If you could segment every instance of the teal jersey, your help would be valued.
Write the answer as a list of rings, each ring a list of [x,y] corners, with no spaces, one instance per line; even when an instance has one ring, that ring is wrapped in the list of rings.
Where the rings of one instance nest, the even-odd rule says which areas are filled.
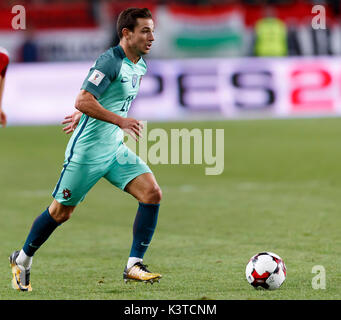
[[[136,64],[135,64],[126,57],[122,47],[119,45],[108,50],[101,55],[99,57],[91,68],[81,88],[93,94],[101,105],[108,110],[126,118],[132,102],[137,95],[142,77],[148,71],[142,56]],[[72,161],[83,164],[88,164],[110,160],[115,154],[124,137],[123,131],[117,126],[88,116],[83,114],[77,127],[69,141],[65,154],[65,162]]]

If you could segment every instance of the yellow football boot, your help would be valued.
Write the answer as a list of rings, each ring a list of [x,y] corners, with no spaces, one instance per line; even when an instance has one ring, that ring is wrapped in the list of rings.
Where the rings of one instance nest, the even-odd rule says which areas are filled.
[[[23,267],[16,264],[16,259],[19,255],[19,251],[14,251],[9,258],[10,263],[12,271],[12,288],[21,291],[32,291],[32,288],[30,282],[30,269],[26,270]]]
[[[147,268],[147,265],[142,264],[141,262],[137,262],[130,268],[129,269],[126,267],[123,274],[123,278],[125,282],[132,281],[136,281],[143,282],[147,283],[148,282],[152,284],[155,282],[159,282],[159,281],[162,276],[161,274],[155,273],[150,272]]]

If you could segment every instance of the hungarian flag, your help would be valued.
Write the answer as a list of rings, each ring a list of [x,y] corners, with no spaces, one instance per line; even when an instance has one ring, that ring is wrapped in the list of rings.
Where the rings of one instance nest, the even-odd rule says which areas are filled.
[[[238,6],[229,5],[196,6],[190,5],[175,4],[165,7],[161,17],[159,14],[158,24],[161,25],[163,31],[162,38],[166,32],[171,45],[170,50],[175,50],[176,56],[227,56],[240,54],[243,44],[243,37],[244,26],[243,15]]]

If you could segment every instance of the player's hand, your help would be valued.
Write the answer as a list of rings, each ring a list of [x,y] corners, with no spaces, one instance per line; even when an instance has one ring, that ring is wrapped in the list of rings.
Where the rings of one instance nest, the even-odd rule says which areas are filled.
[[[142,133],[143,125],[142,121],[139,121],[135,119],[131,118],[122,118],[119,124],[118,125],[121,129],[127,133],[136,141],[138,141],[138,138],[142,137]]]
[[[7,121],[6,115],[0,108],[0,124],[3,126],[1,127],[6,127]]]
[[[65,116],[64,121],[63,120],[62,124],[69,124],[63,128],[63,131],[67,134],[68,134],[74,131],[76,128],[79,122],[82,115],[82,112],[77,111],[70,115]]]

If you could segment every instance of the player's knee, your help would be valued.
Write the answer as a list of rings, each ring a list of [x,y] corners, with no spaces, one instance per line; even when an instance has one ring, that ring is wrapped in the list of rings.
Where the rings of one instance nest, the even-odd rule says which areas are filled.
[[[57,217],[57,222],[59,223],[63,223],[71,218],[71,213],[72,215],[73,209],[72,211],[68,210],[64,210],[66,211],[62,211]]]
[[[141,199],[143,203],[156,204],[160,203],[162,198],[162,192],[159,186],[155,185],[154,185],[147,189],[146,189],[142,199]]]
[[[56,207],[49,208],[49,211],[51,216],[56,222],[60,224],[70,219],[71,215],[75,208],[74,206],[65,206],[60,204]]]

